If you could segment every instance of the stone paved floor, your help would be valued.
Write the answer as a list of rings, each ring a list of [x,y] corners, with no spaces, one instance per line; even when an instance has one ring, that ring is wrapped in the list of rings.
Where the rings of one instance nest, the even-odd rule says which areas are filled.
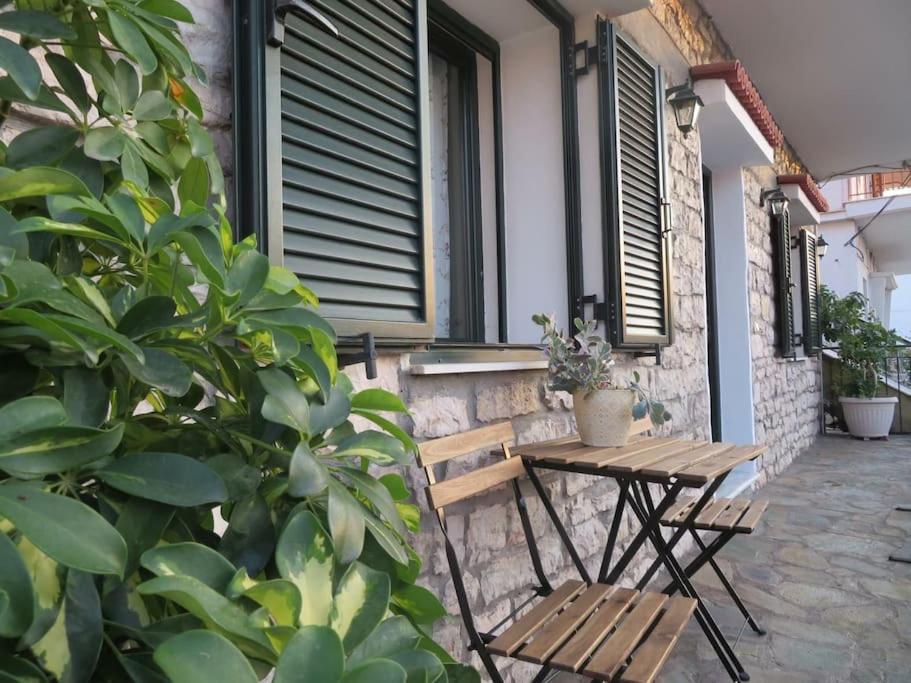
[[[815,446],[757,494],[772,501],[761,526],[753,535],[736,537],[719,555],[719,562],[754,615],[769,632],[761,637],[746,628],[735,649],[755,683],[911,682],[911,565],[887,561],[891,552],[911,543],[911,512],[894,511],[896,503],[911,502],[911,437],[896,437],[889,442],[860,442],[838,437],[821,438]],[[659,679],[660,683],[698,683],[730,681],[698,626],[691,622]],[[733,642],[743,621],[709,567],[696,574],[697,587],[712,604],[711,611]]]

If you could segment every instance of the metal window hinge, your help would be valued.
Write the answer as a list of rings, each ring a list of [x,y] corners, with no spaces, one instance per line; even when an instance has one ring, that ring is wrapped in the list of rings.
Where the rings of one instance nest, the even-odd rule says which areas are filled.
[[[284,25],[286,16],[291,13],[338,38],[338,30],[330,20],[310,3],[305,0],[267,0],[268,4],[267,12],[268,22],[268,45],[275,47],[281,46],[284,41]]]
[[[605,304],[598,302],[597,294],[592,294],[579,297],[576,304],[577,316],[585,320],[585,306],[592,305],[593,319],[598,321],[607,322],[607,308]]]
[[[377,355],[373,333],[366,333],[359,336],[362,346],[362,351],[349,353],[338,353],[337,356],[339,368],[357,364],[364,363],[367,379],[375,379],[377,376],[377,368],[376,363]]]
[[[573,49],[573,58],[574,72],[575,76],[579,76],[588,74],[593,64],[597,63],[598,59],[598,48],[595,46],[590,46],[587,40],[582,42],[576,43]]]
[[[660,345],[656,344],[652,350],[638,350],[633,352],[633,356],[637,358],[644,357],[654,357],[656,361],[656,365],[660,366],[662,363],[662,348]]]

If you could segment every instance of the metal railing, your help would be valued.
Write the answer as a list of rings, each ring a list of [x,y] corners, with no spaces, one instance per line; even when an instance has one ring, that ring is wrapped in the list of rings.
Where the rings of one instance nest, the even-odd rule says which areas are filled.
[[[847,197],[848,201],[861,200],[906,193],[911,193],[911,187],[909,187],[909,173],[904,170],[893,171],[848,177],[848,192]]]
[[[879,384],[877,396],[893,396],[899,399],[896,405],[891,434],[911,434],[911,341],[887,347],[887,353],[879,372]],[[838,347],[826,347],[823,351],[822,374],[823,407],[824,411],[823,433],[832,433],[847,432],[838,398],[834,389],[842,378],[843,365],[837,356]]]

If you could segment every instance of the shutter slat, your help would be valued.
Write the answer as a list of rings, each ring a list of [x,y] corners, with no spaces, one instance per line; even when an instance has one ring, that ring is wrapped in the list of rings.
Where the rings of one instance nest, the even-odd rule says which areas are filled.
[[[281,170],[283,223],[282,247],[285,266],[298,275],[320,299],[322,314],[355,333],[375,330],[382,336],[429,337],[428,274],[424,271],[425,217],[421,140],[418,45],[424,43],[419,38],[418,8],[412,2],[393,0],[309,0],[339,28],[337,38],[289,14],[280,59]]]
[[[819,289],[817,236],[807,230],[802,230],[800,244],[801,251],[802,277],[802,291],[803,329],[805,352],[809,355],[816,353],[821,345],[821,335],[819,317]]]
[[[773,247],[775,252],[776,270],[776,308],[778,347],[782,357],[791,357],[795,356],[794,339],[794,316],[792,292],[792,273],[790,253],[790,236],[789,213],[787,209],[782,217],[771,216]]]

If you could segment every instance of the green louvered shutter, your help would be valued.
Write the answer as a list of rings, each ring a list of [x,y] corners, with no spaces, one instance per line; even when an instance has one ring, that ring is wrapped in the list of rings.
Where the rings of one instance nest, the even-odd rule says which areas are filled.
[[[670,248],[666,193],[664,113],[664,90],[661,70],[606,21],[598,19],[600,65],[599,84],[601,105],[600,120],[602,139],[605,233],[607,250],[605,259],[608,312],[608,329],[613,343],[620,346],[667,344],[672,342]]]
[[[819,262],[817,250],[817,236],[805,229],[801,230],[800,243],[802,298],[803,328],[803,342],[806,355],[813,355],[819,351],[821,344],[821,334],[819,314]]]
[[[425,105],[426,71],[426,9],[424,0],[308,0],[338,28],[338,38],[289,13],[279,59],[278,87],[270,91],[280,97],[281,169],[280,251],[285,265],[320,297],[322,311],[343,335],[370,332],[386,338],[429,338],[433,329],[429,279],[429,203],[426,185]]]
[[[794,312],[793,295],[794,283],[793,279],[790,252],[790,222],[789,213],[787,209],[782,216],[771,216],[773,248],[775,256],[777,333],[779,353],[784,357],[791,358],[795,356],[796,352],[794,341]]]

